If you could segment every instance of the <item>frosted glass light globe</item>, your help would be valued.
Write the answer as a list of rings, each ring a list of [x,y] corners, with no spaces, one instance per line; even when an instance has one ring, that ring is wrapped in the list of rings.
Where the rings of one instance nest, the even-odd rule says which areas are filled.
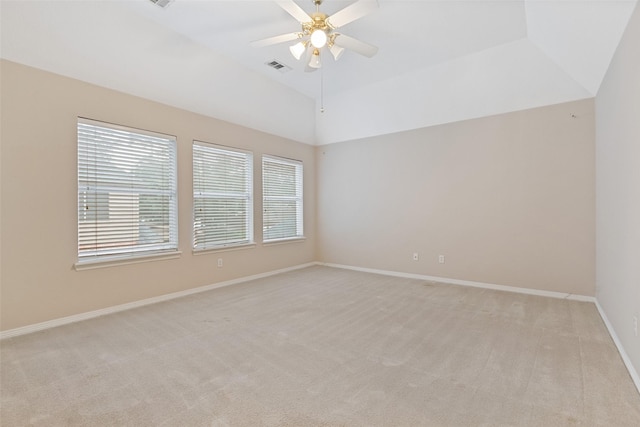
[[[321,48],[325,46],[327,42],[327,35],[324,31],[320,30],[314,30],[311,35],[310,38],[311,44],[316,48]]]
[[[315,69],[321,68],[321,64],[319,51],[316,48],[315,50],[308,65],[313,68],[317,68]]]
[[[299,60],[304,52],[305,52],[306,48],[305,44],[301,42],[299,42],[294,45],[290,47],[290,51],[294,57],[298,60]]]

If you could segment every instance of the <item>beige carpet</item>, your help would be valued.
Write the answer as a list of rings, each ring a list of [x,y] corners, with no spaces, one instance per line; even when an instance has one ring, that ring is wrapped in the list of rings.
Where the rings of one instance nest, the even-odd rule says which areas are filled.
[[[470,288],[321,267],[313,267],[24,336],[1,341],[1,426],[316,426],[562,426],[566,425],[609,426],[640,426],[640,397],[593,304]]]

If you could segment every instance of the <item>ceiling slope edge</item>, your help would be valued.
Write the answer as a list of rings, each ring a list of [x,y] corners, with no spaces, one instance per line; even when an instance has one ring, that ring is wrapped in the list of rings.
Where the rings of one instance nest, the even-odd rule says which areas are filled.
[[[0,54],[4,59],[186,110],[292,140],[309,144],[315,144],[314,100],[296,91],[244,67],[152,21],[140,19],[120,2],[2,2],[1,27],[2,32]],[[114,23],[128,31],[114,31]]]
[[[638,0],[628,0],[558,1],[541,1],[525,0],[527,27],[527,36],[534,44],[595,97]]]
[[[406,74],[378,83],[339,94],[325,97],[323,114],[316,108],[317,132],[317,142],[321,145],[387,134],[487,116],[589,98],[594,96],[527,39],[527,37],[445,63]]]

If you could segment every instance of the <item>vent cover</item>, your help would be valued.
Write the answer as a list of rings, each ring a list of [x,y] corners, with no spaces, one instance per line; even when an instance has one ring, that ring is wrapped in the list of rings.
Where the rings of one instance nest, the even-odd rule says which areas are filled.
[[[165,8],[171,3],[175,0],[149,0],[153,3],[160,7]]]
[[[267,62],[264,64],[282,73],[285,73],[292,70],[292,68],[276,60],[272,60],[272,61]]]

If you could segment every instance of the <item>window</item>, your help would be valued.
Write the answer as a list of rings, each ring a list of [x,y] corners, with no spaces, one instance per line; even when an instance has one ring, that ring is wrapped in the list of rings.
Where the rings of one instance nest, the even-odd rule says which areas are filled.
[[[193,247],[197,250],[212,249],[253,243],[253,210],[252,195],[253,157],[251,153],[196,141],[194,141],[193,146],[194,229]]]
[[[301,162],[292,160],[268,156],[264,156],[262,162],[263,190],[263,242],[303,237],[303,166]]]
[[[176,141],[174,137],[79,118],[77,126],[78,148],[78,254],[79,262],[124,258],[177,251]]]

